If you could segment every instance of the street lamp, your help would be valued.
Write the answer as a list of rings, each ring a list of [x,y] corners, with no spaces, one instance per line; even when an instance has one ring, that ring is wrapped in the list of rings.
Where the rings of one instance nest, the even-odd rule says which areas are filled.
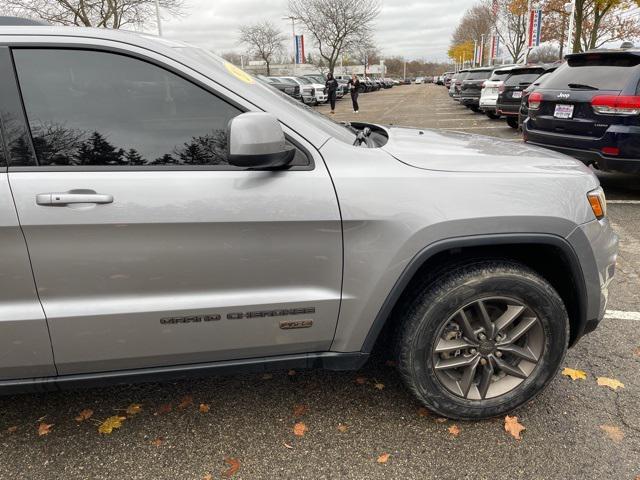
[[[294,47],[293,50],[293,74],[295,77],[296,71],[296,39],[295,26],[295,22],[298,18],[299,17],[291,16],[286,16],[281,18],[283,19],[281,20],[291,20],[292,28],[292,38]]]
[[[570,14],[569,25],[569,29],[567,41],[567,51],[572,54],[573,48],[573,32],[575,24],[575,0],[571,0],[573,1],[565,3],[564,8],[566,13]]]

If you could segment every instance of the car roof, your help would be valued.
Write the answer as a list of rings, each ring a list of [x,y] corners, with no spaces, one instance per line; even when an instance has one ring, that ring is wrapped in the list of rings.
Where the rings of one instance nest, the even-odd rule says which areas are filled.
[[[640,56],[640,48],[636,47],[631,48],[619,49],[594,49],[583,52],[577,53],[572,53],[565,55],[564,59],[578,58],[596,54],[603,55],[627,55]]]

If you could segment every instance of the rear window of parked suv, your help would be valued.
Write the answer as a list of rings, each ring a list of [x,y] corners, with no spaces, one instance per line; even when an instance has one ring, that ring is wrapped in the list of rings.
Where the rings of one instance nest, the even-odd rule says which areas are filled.
[[[522,84],[529,84],[535,81],[543,72],[537,70],[533,71],[529,70],[516,73],[514,73],[505,80],[505,86],[516,86]]]
[[[487,79],[490,77],[491,71],[487,70],[488,71],[477,71],[469,72],[468,76],[464,79],[467,80],[476,80]]]
[[[576,84],[587,85],[595,89],[621,91],[627,84],[631,76],[640,64],[640,56],[632,55],[603,55],[593,54],[569,59],[568,63],[559,68],[545,83],[545,88],[554,89],[570,89],[569,84]]]

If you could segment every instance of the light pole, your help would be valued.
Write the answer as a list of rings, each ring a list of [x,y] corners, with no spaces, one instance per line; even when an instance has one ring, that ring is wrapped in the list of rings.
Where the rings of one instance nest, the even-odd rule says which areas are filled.
[[[162,29],[161,20],[160,9],[159,0],[155,0],[155,5],[157,21],[158,33],[159,36],[162,36]]]
[[[572,54],[573,50],[573,32],[575,24],[575,7],[576,1],[572,0],[571,2],[565,3],[564,7],[566,12],[570,14],[569,23],[569,28],[567,40],[567,52]]]
[[[295,77],[296,71],[296,43],[295,24],[295,20],[297,20],[297,17],[293,16],[285,16],[287,17],[282,17],[283,20],[291,20],[292,28],[293,49],[293,66],[292,68],[293,74]]]

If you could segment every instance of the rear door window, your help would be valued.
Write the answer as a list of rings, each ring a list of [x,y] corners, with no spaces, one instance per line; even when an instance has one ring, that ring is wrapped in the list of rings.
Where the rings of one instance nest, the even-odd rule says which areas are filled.
[[[620,91],[624,89],[632,77],[640,66],[640,56],[632,55],[610,55],[592,54],[570,59],[568,63],[559,68],[545,83],[545,88],[554,89],[569,89],[569,84],[580,84],[603,90]]]

